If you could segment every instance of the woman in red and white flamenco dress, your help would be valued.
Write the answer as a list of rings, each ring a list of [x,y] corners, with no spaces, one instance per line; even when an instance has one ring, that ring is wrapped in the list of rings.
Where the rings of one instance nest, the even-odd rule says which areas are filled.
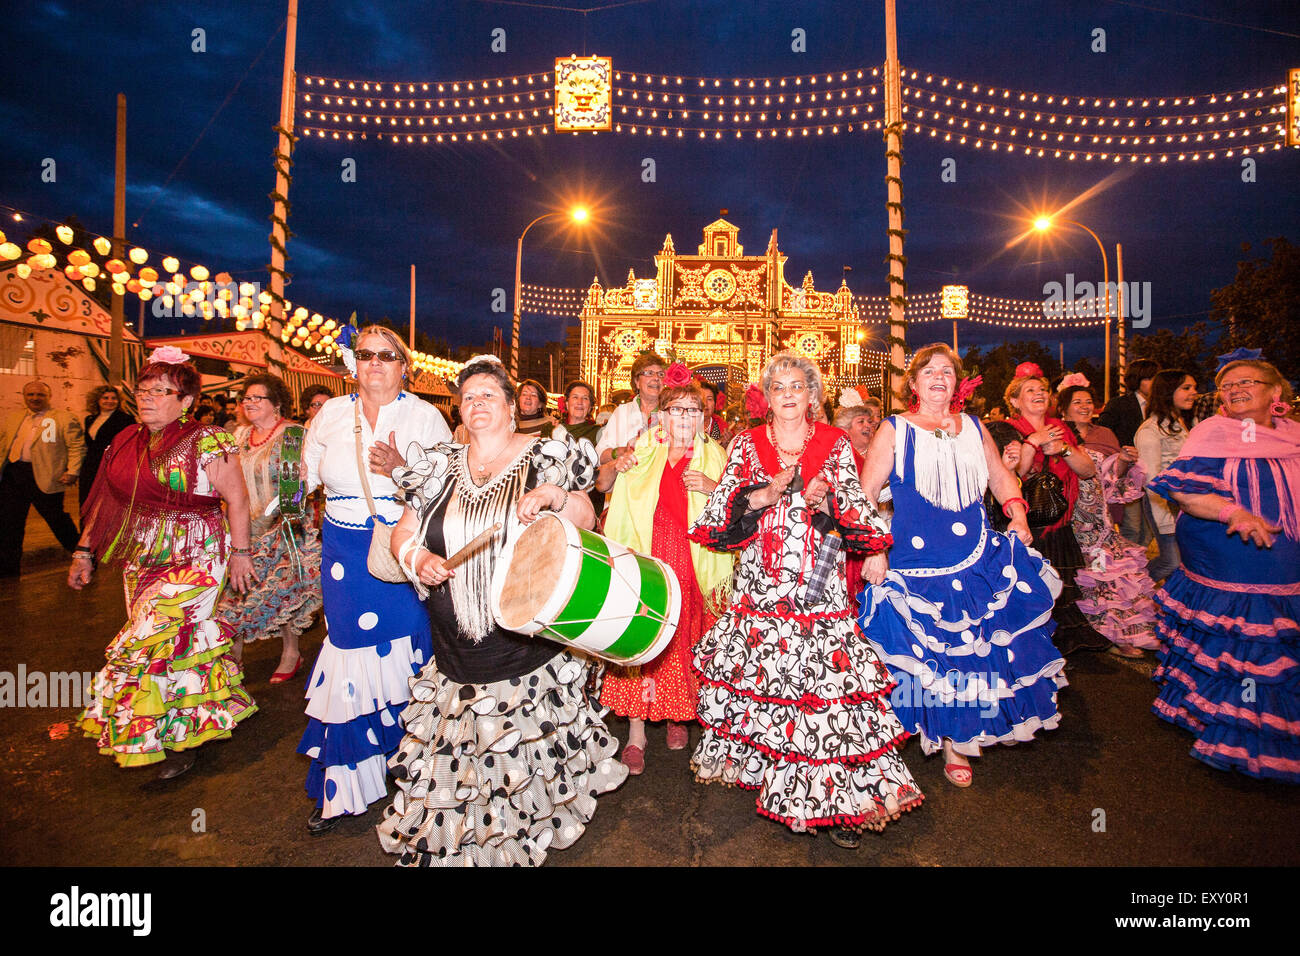
[[[828,827],[837,846],[856,847],[861,829],[879,830],[924,799],[897,751],[908,735],[887,704],[894,682],[855,624],[846,589],[843,550],[838,551],[821,593],[809,588],[818,554],[831,531],[840,536],[846,549],[874,554],[892,542],[883,520],[862,494],[848,438],[841,430],[811,420],[809,413],[822,399],[821,375],[808,359],[780,352],[763,371],[763,387],[771,407],[770,424],[745,431],[734,440],[721,480],[690,532],[692,539],[713,549],[740,551],[729,609],[695,646],[694,667],[700,686],[698,717],[705,731],[691,761],[697,779],[757,790],[757,811],[798,831]]]

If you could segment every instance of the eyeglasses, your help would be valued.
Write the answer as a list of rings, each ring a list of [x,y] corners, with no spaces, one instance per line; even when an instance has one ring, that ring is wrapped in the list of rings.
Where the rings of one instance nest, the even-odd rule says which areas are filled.
[[[660,369],[661,370],[643,370],[638,377],[643,378],[662,379],[666,376],[664,370]]]
[[[263,401],[269,400],[269,396],[250,396],[243,396],[240,400],[243,404],[255,405]]]
[[[1269,383],[1262,380],[1247,379],[1230,382],[1224,382],[1218,387],[1218,391],[1222,393],[1230,392],[1236,389],[1248,389],[1260,385],[1268,385]]]
[[[684,407],[678,406],[674,406],[663,409],[669,416],[675,418],[692,417],[702,414],[701,410],[697,408]]]
[[[325,404],[325,400],[311,402],[308,407],[317,409],[321,407]]]
[[[788,391],[797,395],[807,390],[807,386],[799,382],[788,383],[774,383],[771,387],[772,393],[780,395]]]
[[[402,361],[402,356],[393,351],[389,350],[375,351],[367,349],[357,349],[354,353],[356,359],[361,362],[366,362],[371,360],[377,358],[386,363],[390,363]]]
[[[133,395],[138,399],[143,397],[160,398],[169,395],[180,394],[179,389],[156,386],[154,387],[142,388],[138,387],[133,390]]]

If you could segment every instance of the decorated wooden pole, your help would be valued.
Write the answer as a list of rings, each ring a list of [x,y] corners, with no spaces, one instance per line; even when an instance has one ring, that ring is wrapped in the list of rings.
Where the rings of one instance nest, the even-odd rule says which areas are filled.
[[[885,74],[885,124],[884,133],[887,167],[887,209],[889,244],[888,263],[889,295],[888,372],[886,376],[883,399],[887,413],[894,410],[897,400],[895,393],[901,389],[906,345],[906,285],[904,279],[905,268],[901,169],[902,123],[901,108],[901,81],[896,32],[895,0],[885,0],[887,56]]]
[[[125,234],[126,121],[126,96],[120,92],[117,97],[115,171],[113,235],[113,256],[119,260],[124,259],[126,251]],[[124,334],[124,296],[114,292],[111,302],[111,321],[109,347],[109,383],[113,385],[123,384],[125,361]]]
[[[284,366],[281,338],[284,319],[284,291],[289,274],[285,271],[287,241],[292,234],[286,225],[290,207],[287,196],[291,180],[292,153],[296,139],[294,134],[295,86],[295,55],[297,12],[297,0],[288,0],[285,53],[279,121],[276,127],[277,143],[274,155],[276,175],[275,188],[269,198],[273,199],[272,226],[270,237],[271,255],[269,269],[271,303],[268,308],[266,328],[270,338],[270,350],[267,356],[268,364],[275,366],[274,372],[283,372]]]

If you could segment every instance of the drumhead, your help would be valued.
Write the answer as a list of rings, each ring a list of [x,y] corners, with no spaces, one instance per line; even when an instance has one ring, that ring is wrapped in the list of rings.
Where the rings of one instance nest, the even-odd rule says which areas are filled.
[[[564,567],[567,551],[568,535],[564,522],[553,514],[545,513],[523,530],[515,541],[504,565],[504,575],[497,590],[495,616],[499,625],[506,630],[531,634],[537,627],[528,628],[564,583]]]

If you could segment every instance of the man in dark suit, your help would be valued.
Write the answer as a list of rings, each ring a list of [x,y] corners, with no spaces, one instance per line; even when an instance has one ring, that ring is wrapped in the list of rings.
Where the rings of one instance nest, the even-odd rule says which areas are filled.
[[[1097,419],[1097,423],[1111,429],[1122,447],[1132,447],[1136,430],[1146,418],[1146,405],[1154,377],[1159,370],[1158,363],[1150,359],[1140,359],[1128,364],[1125,373],[1126,394],[1112,399]],[[1152,532],[1143,514],[1142,500],[1125,504],[1121,535],[1142,546],[1152,539]]]
[[[9,414],[0,425],[0,577],[16,577],[20,571],[26,519],[31,505],[35,506],[65,550],[71,553],[77,544],[79,536],[76,526],[64,508],[64,494],[67,486],[76,484],[84,455],[84,431],[78,417],[69,411],[50,409],[52,393],[48,383],[34,379],[24,386],[23,395],[26,408]]]

